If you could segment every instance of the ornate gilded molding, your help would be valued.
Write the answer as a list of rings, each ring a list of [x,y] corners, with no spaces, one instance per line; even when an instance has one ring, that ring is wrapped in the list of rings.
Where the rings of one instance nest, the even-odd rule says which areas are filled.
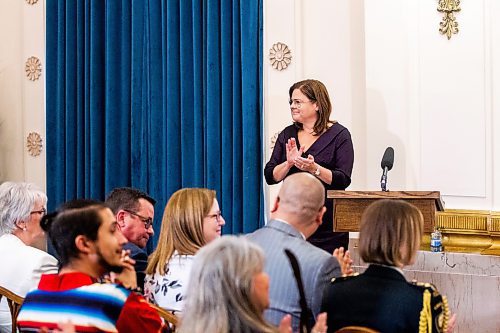
[[[488,232],[488,220],[490,215],[490,211],[481,211],[459,210],[448,210],[443,212],[439,212],[436,217],[436,226],[437,228],[460,232],[472,230],[475,232],[479,231]]]
[[[500,213],[496,214],[493,214],[491,218],[491,222],[489,230],[492,232],[499,233],[500,233]]]
[[[26,142],[27,149],[29,154],[34,157],[39,156],[42,150],[43,145],[42,144],[42,139],[40,134],[36,132],[30,132],[27,137],[27,144]]]
[[[500,255],[500,212],[481,211],[469,210],[446,210],[445,212],[436,212],[436,227],[441,230],[443,237],[443,245],[446,252],[461,252]],[[426,234],[423,238],[422,243],[422,249],[428,249],[430,241],[430,235]]]
[[[42,70],[40,61],[37,57],[31,56],[33,57],[28,58],[25,65],[26,76],[32,81],[38,80],[41,75]]]
[[[491,235],[492,239],[492,243],[490,247],[483,251],[482,254],[485,254],[500,255],[500,213],[492,213],[492,214],[489,227],[489,231]]]
[[[454,12],[458,12],[461,10],[460,5],[460,0],[438,0],[438,6],[437,11],[443,13],[444,15],[440,24],[439,32],[443,35],[447,36],[448,40],[451,38],[452,34],[457,34],[459,31],[458,27],[458,23],[455,18]]]
[[[26,0],[26,1],[28,4],[33,5],[37,3],[39,1],[37,0]]]
[[[279,71],[286,69],[291,62],[292,57],[291,52],[287,45],[280,42],[278,42],[273,45],[269,51],[269,56],[270,62],[273,68]]]

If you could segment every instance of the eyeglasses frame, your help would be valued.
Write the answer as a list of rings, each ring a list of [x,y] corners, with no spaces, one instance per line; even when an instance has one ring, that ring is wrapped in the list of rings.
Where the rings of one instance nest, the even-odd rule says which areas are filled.
[[[32,211],[31,210],[30,215],[35,214],[41,214],[42,216],[42,217],[46,215],[47,213],[47,211],[45,207],[42,207],[40,210]]]
[[[308,102],[312,103],[317,102],[311,100],[305,101],[289,99],[288,104],[292,107],[293,104],[295,104],[295,106],[297,109],[301,109],[302,105],[308,103]]]
[[[214,219],[215,217],[216,222],[219,223],[220,223],[222,218],[223,218],[222,213],[222,211],[220,211],[214,214],[212,214],[205,216],[208,218]]]
[[[131,210],[125,209],[122,210],[124,211],[132,215],[133,215],[141,220],[141,222],[143,222],[145,226],[145,229],[148,230],[153,224],[153,219],[149,217],[145,217]]]

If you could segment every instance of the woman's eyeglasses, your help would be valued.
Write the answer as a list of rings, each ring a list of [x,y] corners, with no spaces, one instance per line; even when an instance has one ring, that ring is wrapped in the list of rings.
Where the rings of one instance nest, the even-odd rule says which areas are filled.
[[[40,214],[42,217],[46,215],[47,211],[43,206],[40,210],[32,211],[31,210],[30,215],[33,214]]]
[[[208,218],[215,219],[217,223],[220,223],[222,219],[222,212],[220,211],[214,214],[207,215]]]
[[[308,103],[313,101],[309,101],[293,100],[291,99],[288,101],[290,106],[293,107],[294,104],[296,108],[299,109],[301,108],[303,104]]]

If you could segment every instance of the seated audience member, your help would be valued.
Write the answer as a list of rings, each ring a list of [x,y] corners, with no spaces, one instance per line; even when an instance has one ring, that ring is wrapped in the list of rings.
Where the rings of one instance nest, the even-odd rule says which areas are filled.
[[[346,326],[364,326],[384,333],[415,332],[434,332],[445,332],[454,325],[455,317],[450,318],[445,297],[440,295],[433,285],[406,281],[402,268],[415,262],[423,231],[423,216],[416,207],[406,202],[398,200],[379,200],[368,207],[363,214],[360,225],[359,252],[362,259],[370,265],[363,274],[335,279],[326,289],[321,310],[328,312],[328,323],[329,333]]]
[[[306,173],[298,173],[289,176],[285,179],[271,211],[271,219],[266,226],[249,235],[248,238],[262,248],[266,256],[265,272],[270,275],[270,305],[265,314],[267,320],[274,325],[278,325],[282,317],[288,313],[292,315],[292,324],[294,333],[298,329],[301,310],[299,302],[299,292],[289,260],[283,250],[288,249],[295,254],[300,266],[307,304],[315,317],[319,314],[324,289],[333,277],[340,276],[342,272],[339,260],[342,264],[346,263],[345,273],[350,273],[350,257],[347,252],[345,259],[342,251],[335,250],[334,256],[306,241],[317,229],[321,224],[326,209],[324,205],[324,189],[320,181],[315,177]]]
[[[146,298],[161,307],[171,311],[182,311],[186,291],[194,255],[201,247],[221,236],[221,230],[225,222],[220,210],[215,191],[201,188],[188,188],[179,190],[172,195],[165,208],[157,249],[151,254],[146,272],[145,289]]]
[[[27,294],[18,317],[18,324],[21,331],[37,331],[42,328],[54,329],[61,323],[71,322],[77,332],[158,332],[162,327],[162,323],[156,311],[148,305],[144,298],[121,285],[110,283],[98,283],[96,279],[110,272],[120,272],[118,279],[135,283],[135,273],[132,263],[122,256],[123,248],[127,241],[118,227],[112,211],[103,203],[89,201],[87,206],[82,204],[76,205],[68,204],[61,212],[48,215],[44,222],[49,231],[49,235],[53,245],[60,257],[61,268],[58,274],[43,274],[37,289]],[[76,206],[81,208],[67,208]]]
[[[137,281],[139,288],[143,289],[145,270],[147,266],[148,255],[146,251],[146,246],[149,240],[154,234],[153,225],[155,200],[145,193],[137,189],[124,187],[115,189],[106,197],[106,203],[111,209],[115,216],[121,231],[128,241],[124,248],[130,251],[130,257],[135,260],[134,266],[137,276]]]
[[[47,196],[33,184],[23,183],[6,182],[0,185],[0,253],[1,263],[0,286],[6,288],[20,296],[24,297],[29,290],[36,288],[42,274],[47,273],[56,273],[58,269],[56,259],[47,253],[32,246],[45,243],[45,235],[39,224],[46,211],[45,206],[47,202]],[[2,297],[0,305],[0,332],[12,332],[10,311],[5,298]]]
[[[264,271],[264,254],[258,246],[244,238],[233,236],[224,236],[202,248],[196,255],[192,269],[183,317],[178,332],[183,333],[234,333],[253,332],[257,333],[276,332],[291,333],[291,318],[288,314],[282,320],[279,329],[264,320],[263,312],[269,305],[269,277]],[[326,333],[326,314],[318,316],[318,321],[312,331]]]

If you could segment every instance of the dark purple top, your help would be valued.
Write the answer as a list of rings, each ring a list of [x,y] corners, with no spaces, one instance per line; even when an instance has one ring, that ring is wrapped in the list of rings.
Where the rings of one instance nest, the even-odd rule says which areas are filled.
[[[354,159],[354,151],[350,133],[348,129],[338,123],[335,123],[325,132],[304,152],[303,157],[307,157],[309,154],[313,156],[316,163],[332,171],[332,184],[327,184],[322,181],[325,188],[325,196],[327,190],[344,190],[351,184],[351,176]],[[286,143],[289,138],[295,138],[298,148],[300,148],[300,143],[298,139],[298,128],[294,125],[290,125],[283,130],[279,135],[275,144],[272,155],[265,167],[264,171],[266,182],[270,185],[278,183],[273,177],[273,171],[276,166],[286,161]],[[323,223],[317,231],[311,238],[323,240],[327,241],[333,237],[333,202],[330,200],[325,202],[327,210],[323,218]],[[293,166],[290,170],[287,176],[302,171]],[[330,252],[330,247],[326,246],[319,246]]]

